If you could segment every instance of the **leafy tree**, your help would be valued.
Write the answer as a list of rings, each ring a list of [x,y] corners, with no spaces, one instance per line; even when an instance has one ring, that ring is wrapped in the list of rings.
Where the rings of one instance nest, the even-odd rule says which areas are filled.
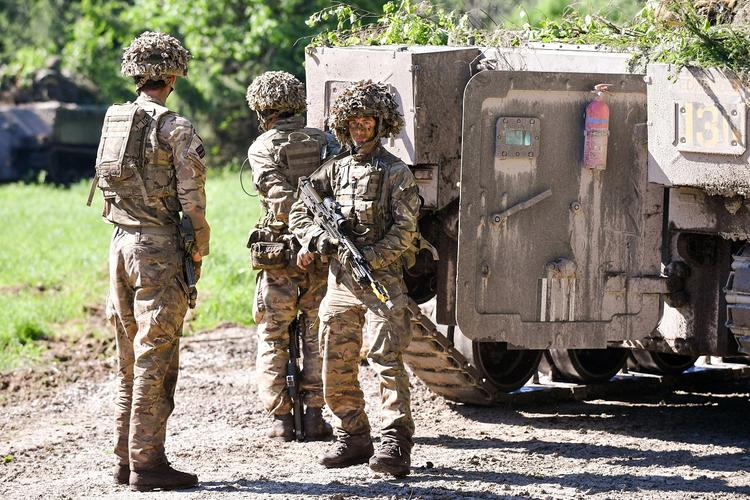
[[[102,104],[134,98],[133,84],[119,74],[121,51],[136,36],[147,29],[168,32],[180,39],[193,55],[188,79],[179,81],[169,105],[193,119],[210,146],[213,159],[218,162],[244,155],[245,148],[256,132],[254,120],[244,101],[245,90],[251,79],[266,70],[285,70],[304,78],[304,47],[315,31],[304,22],[315,12],[332,4],[327,0],[133,0],[4,0],[0,12],[0,27],[5,33],[0,46],[1,61],[9,63],[0,64],[0,84],[28,84],[30,75],[43,64],[48,55],[63,54],[63,69],[86,78],[97,85]],[[357,3],[363,9],[379,11],[384,2],[380,0],[363,0]]]

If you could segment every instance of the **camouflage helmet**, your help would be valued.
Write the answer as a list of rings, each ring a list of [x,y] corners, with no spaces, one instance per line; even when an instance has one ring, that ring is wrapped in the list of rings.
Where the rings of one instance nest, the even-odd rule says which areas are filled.
[[[165,33],[146,31],[134,39],[128,47],[124,50],[121,67],[121,73],[126,76],[135,78],[137,88],[141,86],[150,80],[161,80],[172,75],[185,77],[188,73],[188,62],[191,56],[177,39]]]
[[[405,123],[395,100],[387,85],[366,80],[362,80],[351,85],[337,98],[331,110],[330,117],[330,125],[339,140],[343,143],[351,142],[348,129],[348,120],[355,116],[372,116],[378,118],[378,136],[384,138],[397,135]]]
[[[271,110],[286,111],[296,114],[306,110],[306,98],[304,85],[293,75],[284,71],[267,71],[254,79],[247,89],[246,96],[249,108],[261,114]]]

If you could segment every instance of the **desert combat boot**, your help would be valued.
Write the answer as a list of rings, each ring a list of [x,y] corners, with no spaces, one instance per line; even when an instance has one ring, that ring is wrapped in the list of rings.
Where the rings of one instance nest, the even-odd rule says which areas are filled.
[[[390,440],[386,439],[380,444],[376,453],[369,459],[369,467],[374,471],[381,473],[386,473],[398,478],[407,476],[410,472],[410,446],[405,446],[394,440]]]
[[[355,465],[368,463],[368,461],[373,454],[374,449],[371,437],[368,432],[367,434],[340,436],[338,441],[334,444],[330,451],[323,455],[320,459],[320,464],[327,468],[341,468]]]
[[[128,485],[129,483],[130,469],[129,464],[120,464],[116,466],[113,476],[116,485]]]
[[[308,407],[303,418],[303,426],[305,434],[305,439],[308,441],[325,441],[332,437],[333,433],[331,425],[323,419],[322,412],[322,408]]]
[[[136,471],[131,471],[129,478],[130,489],[136,491],[149,491],[158,489],[167,490],[183,489],[193,487],[198,483],[198,479],[197,475],[190,473],[182,472],[172,468],[168,463],[166,463],[151,469]]]
[[[290,413],[279,415],[273,415],[273,421],[266,434],[266,437],[280,441],[288,442],[293,440],[295,436],[294,427],[294,416]]]

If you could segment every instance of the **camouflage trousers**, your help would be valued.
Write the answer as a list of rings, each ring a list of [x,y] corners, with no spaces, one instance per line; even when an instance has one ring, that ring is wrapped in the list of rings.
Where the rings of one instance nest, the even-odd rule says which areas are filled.
[[[400,277],[383,281],[395,305],[394,309],[388,310],[375,297],[370,288],[362,288],[347,275],[340,276],[341,283],[332,272],[328,281],[328,290],[320,309],[320,331],[323,361],[323,381],[325,401],[335,417],[334,424],[339,434],[359,435],[370,432],[370,425],[365,410],[365,403],[358,379],[360,352],[363,341],[363,327],[366,323],[366,334],[370,343],[367,359],[379,378],[382,419],[382,436],[399,441],[402,445],[411,446],[414,427],[410,406],[410,389],[409,380],[401,354],[411,341],[410,317],[406,307],[405,285]]]
[[[321,408],[324,404],[322,390],[321,363],[318,336],[318,308],[326,290],[327,266],[317,260],[304,271],[295,266],[277,270],[263,270],[258,273],[253,309],[258,335],[258,343],[256,367],[259,396],[269,414],[278,415],[290,413],[293,406],[286,387],[286,374],[289,355],[289,338],[288,327],[299,311],[303,313],[306,327],[301,340],[302,367],[301,372],[301,390],[303,394],[303,403],[309,407]]]
[[[131,470],[149,469],[166,462],[165,450],[166,422],[174,407],[174,397],[179,365],[179,339],[187,306],[187,289],[182,276],[181,254],[175,228],[146,228],[142,231],[124,227],[116,227],[111,242],[109,260],[110,289],[107,304],[107,316],[115,328],[118,363],[118,390],[116,406],[116,424],[117,440],[115,451],[120,464],[130,464]]]

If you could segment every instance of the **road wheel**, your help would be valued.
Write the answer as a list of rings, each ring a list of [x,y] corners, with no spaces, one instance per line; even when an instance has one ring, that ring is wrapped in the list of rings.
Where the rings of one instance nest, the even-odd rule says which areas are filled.
[[[606,382],[614,376],[624,365],[628,356],[628,350],[621,348],[608,348],[606,349],[578,349],[560,350],[554,349],[547,351],[547,359],[552,367],[552,380],[559,381],[581,383],[585,384]]]

